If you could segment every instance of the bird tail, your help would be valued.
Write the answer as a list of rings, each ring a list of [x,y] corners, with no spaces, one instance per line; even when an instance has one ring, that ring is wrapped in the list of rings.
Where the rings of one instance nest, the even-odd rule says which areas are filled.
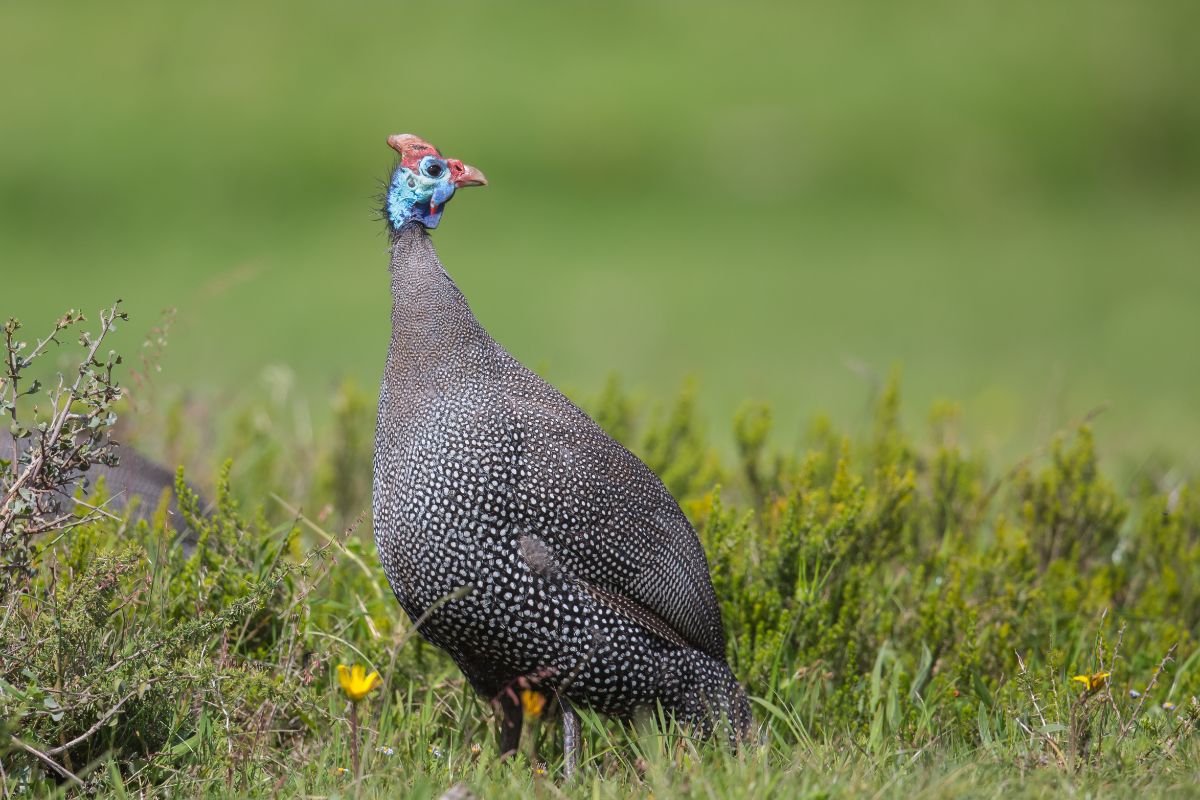
[[[753,718],[748,698],[745,691],[726,663],[698,651],[692,651],[684,663],[683,688],[679,695],[680,705],[675,711],[680,720],[696,728],[697,732],[705,738],[722,734],[726,735],[732,748],[750,740],[753,724]]]

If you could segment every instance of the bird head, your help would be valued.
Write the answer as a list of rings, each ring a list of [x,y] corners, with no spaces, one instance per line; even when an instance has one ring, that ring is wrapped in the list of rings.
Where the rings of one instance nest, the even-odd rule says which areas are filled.
[[[384,199],[384,214],[391,229],[398,230],[409,221],[415,221],[430,229],[438,227],[444,207],[459,188],[486,185],[487,181],[482,172],[456,159],[445,159],[437,149],[422,139],[412,134],[396,134],[388,137],[387,144],[399,153],[400,159],[392,173]]]

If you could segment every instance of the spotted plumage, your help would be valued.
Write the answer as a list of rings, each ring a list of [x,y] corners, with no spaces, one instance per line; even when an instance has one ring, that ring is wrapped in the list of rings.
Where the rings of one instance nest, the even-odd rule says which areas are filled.
[[[387,214],[391,235],[392,333],[381,390],[375,451],[373,507],[376,539],[382,564],[397,599],[428,640],[448,652],[477,691],[495,703],[507,720],[501,746],[512,745],[513,685],[532,686],[558,697],[566,712],[573,704],[625,718],[656,705],[705,732],[724,719],[734,739],[748,730],[750,715],[745,695],[727,665],[719,608],[699,539],[665,486],[637,457],[614,440],[563,395],[517,361],[486,333],[439,261],[425,226],[429,206],[417,197],[409,219]],[[391,184],[404,183],[417,160],[408,149],[424,144],[421,159],[441,155],[416,137],[391,137],[402,156]],[[458,162],[450,162],[439,202],[443,207],[457,186],[482,184],[482,174]],[[468,171],[478,180],[455,184]]]

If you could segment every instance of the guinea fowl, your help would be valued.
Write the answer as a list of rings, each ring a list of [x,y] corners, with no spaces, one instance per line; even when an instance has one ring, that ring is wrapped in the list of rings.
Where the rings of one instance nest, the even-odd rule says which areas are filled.
[[[574,704],[625,719],[659,704],[668,715],[708,736],[722,724],[734,744],[749,732],[751,717],[746,696],[728,666],[719,607],[700,540],[665,486],[640,459],[614,440],[563,395],[516,360],[487,333],[438,259],[427,229],[436,228],[456,189],[487,184],[483,174],[411,135],[393,135],[387,143],[401,155],[385,194],[383,211],[391,239],[392,332],[381,389],[374,457],[373,516],[378,553],[394,594],[427,640],[447,651],[475,689],[500,715],[500,753],[517,749],[522,719],[519,692],[529,689],[556,698],[562,711],[566,773],[573,772],[580,725]]]
[[[113,448],[118,460],[114,465],[93,464],[87,472],[77,472],[66,476],[61,485],[61,496],[57,505],[61,512],[69,509],[68,499],[78,487],[82,487],[84,497],[88,496],[98,480],[103,477],[110,510],[124,512],[132,507],[131,521],[151,520],[164,496],[168,499],[167,515],[180,534],[179,539],[185,554],[191,554],[197,539],[195,531],[185,526],[174,494],[175,473],[132,447],[123,445]],[[9,430],[0,429],[0,458],[14,462],[20,470],[30,448],[36,446],[34,439],[16,439]]]

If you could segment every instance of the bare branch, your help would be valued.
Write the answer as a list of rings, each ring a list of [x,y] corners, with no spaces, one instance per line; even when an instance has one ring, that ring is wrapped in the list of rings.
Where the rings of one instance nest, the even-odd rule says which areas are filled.
[[[1115,746],[1119,746],[1132,728],[1134,723],[1139,716],[1146,699],[1150,694],[1158,679],[1165,668],[1167,663],[1173,660],[1173,654],[1178,646],[1178,642],[1174,642],[1161,661],[1151,679],[1142,693],[1135,711],[1121,728]]]
[[[11,743],[18,748],[32,755],[40,760],[61,776],[71,781],[80,787],[85,786],[80,778],[57,762],[48,755],[27,744],[15,736],[10,736]]]
[[[127,694],[123,697],[110,709],[104,714],[85,732],[72,740],[47,751],[47,755],[56,755],[69,749],[81,743],[93,735],[118,712],[123,705],[138,692],[134,691]]]

